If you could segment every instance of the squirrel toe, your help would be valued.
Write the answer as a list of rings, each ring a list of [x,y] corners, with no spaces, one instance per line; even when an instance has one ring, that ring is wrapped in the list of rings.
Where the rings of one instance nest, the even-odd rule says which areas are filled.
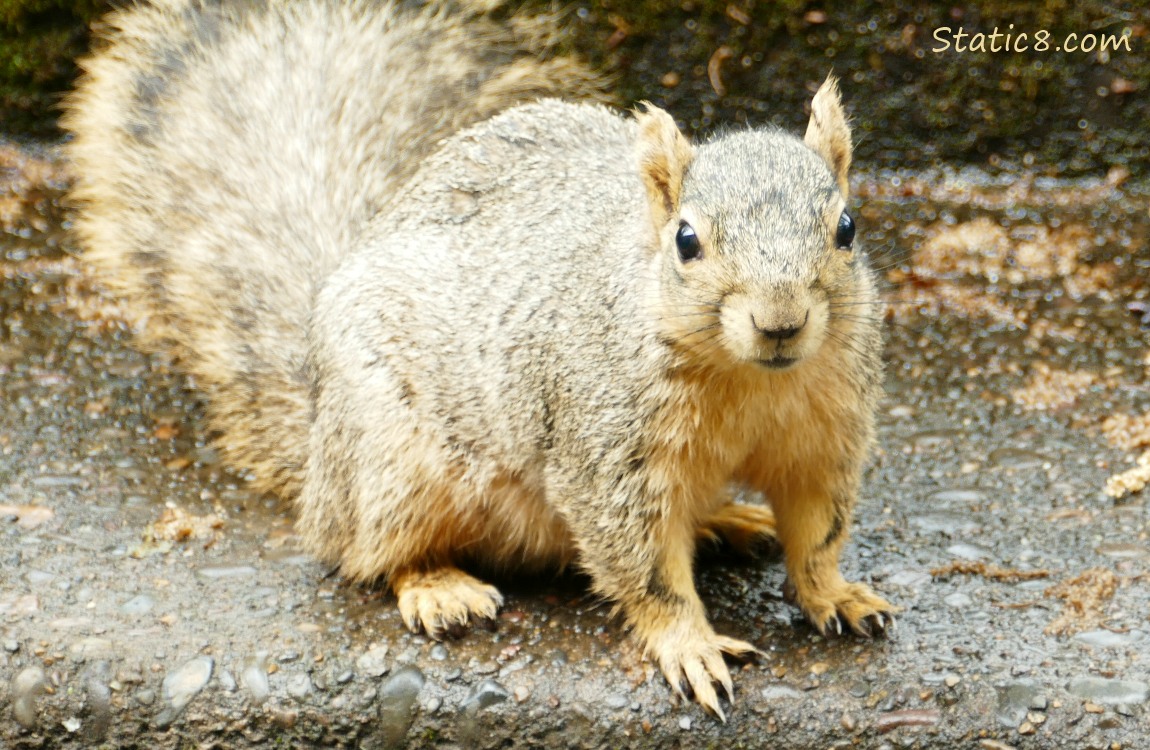
[[[894,614],[899,610],[879,596],[867,585],[860,583],[846,583],[832,591],[803,595],[797,593],[789,581],[785,585],[785,597],[795,602],[801,608],[808,619],[824,636],[840,635],[848,629],[859,635],[870,638],[884,635],[894,627]]]
[[[685,698],[692,698],[710,713],[725,723],[725,714],[720,705],[716,684],[721,685],[729,703],[733,703],[734,697],[732,676],[724,660],[724,654],[742,659],[761,653],[753,645],[740,640],[716,634],[707,627],[686,630],[672,629],[666,636],[648,639],[648,651],[658,664],[675,692]]]
[[[445,637],[459,638],[466,632],[468,625],[494,621],[503,599],[497,589],[456,568],[447,567],[428,571],[410,572],[396,576],[393,584],[402,618],[409,629],[415,632],[424,632],[433,639],[441,640]]]

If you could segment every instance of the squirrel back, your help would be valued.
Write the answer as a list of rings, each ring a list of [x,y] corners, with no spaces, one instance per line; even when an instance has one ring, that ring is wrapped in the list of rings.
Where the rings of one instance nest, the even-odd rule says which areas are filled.
[[[206,395],[210,421],[222,433],[218,443],[231,462],[252,471],[260,488],[294,495],[301,478],[309,414],[304,337],[317,286],[334,268],[371,217],[441,139],[512,104],[551,94],[604,99],[601,81],[574,59],[552,54],[557,28],[551,17],[516,16],[501,24],[466,8],[451,10],[439,2],[417,10],[397,2],[325,0],[216,3],[199,0],[162,0],[109,15],[63,121],[74,136],[67,149],[76,172],[77,234],[100,280],[138,315],[144,344],[175,356]]]

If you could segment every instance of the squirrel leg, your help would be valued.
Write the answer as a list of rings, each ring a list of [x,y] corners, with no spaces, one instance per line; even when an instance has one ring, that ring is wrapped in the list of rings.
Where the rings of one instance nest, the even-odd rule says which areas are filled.
[[[846,582],[839,569],[840,554],[848,535],[857,483],[843,479],[837,482],[825,483],[807,475],[802,482],[792,482],[785,487],[773,489],[769,496],[777,518],[779,539],[783,547],[788,576],[785,592],[823,635],[842,632],[844,624],[858,634],[869,636],[881,634],[892,622],[896,608],[874,593],[867,584]]]
[[[602,487],[603,492],[581,491],[563,494],[578,502],[582,512],[568,514],[583,568],[591,575],[595,589],[616,602],[648,656],[659,666],[675,692],[684,697],[689,694],[708,711],[725,721],[715,684],[721,685],[729,700],[733,695],[733,682],[723,655],[743,657],[759,653],[752,644],[717,634],[710,625],[694,584],[693,563],[698,522],[681,501],[651,497],[646,490],[649,478],[637,473],[618,472],[602,469],[599,476],[619,477],[617,487]],[[613,534],[603,534],[603,527],[615,530]]]
[[[742,556],[751,557],[762,542],[777,539],[775,515],[769,507],[733,502],[729,502],[719,508],[698,527],[697,538],[699,542],[726,543]]]
[[[623,608],[634,631],[644,644],[646,652],[658,665],[673,689],[682,697],[692,695],[708,711],[725,721],[725,716],[719,704],[715,683],[722,686],[729,701],[733,701],[733,682],[723,656],[746,657],[759,653],[750,643],[717,634],[707,620],[704,608],[694,586],[692,566],[694,549],[693,539],[684,530],[676,543],[670,539],[656,565],[648,573],[646,589],[641,596],[621,597]]]
[[[444,566],[428,570],[407,569],[392,576],[392,586],[396,594],[401,615],[408,628],[414,632],[425,632],[434,639],[441,640],[447,635],[458,637],[464,633],[469,623],[492,622],[504,600],[497,589],[453,566]]]

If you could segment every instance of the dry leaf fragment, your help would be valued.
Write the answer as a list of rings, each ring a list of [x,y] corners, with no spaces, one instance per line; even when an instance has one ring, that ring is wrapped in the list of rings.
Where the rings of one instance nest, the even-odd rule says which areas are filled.
[[[181,508],[167,508],[156,522],[150,526],[150,535],[153,540],[162,540],[180,542],[190,539],[211,540],[223,526],[222,518],[214,514],[199,516],[191,514]]]
[[[1119,584],[1119,579],[1115,572],[1106,568],[1091,568],[1075,577],[1061,582],[1046,589],[1045,596],[1063,600],[1063,612],[1043,631],[1048,635],[1066,635],[1096,627],[1101,624],[1105,617],[1105,604],[1114,596]]]
[[[716,49],[709,60],[707,67],[708,77],[711,84],[715,92],[720,96],[725,96],[727,91],[722,80],[722,66],[725,61],[733,57],[735,53],[729,46],[724,45]]]
[[[1110,477],[1107,481],[1105,491],[1107,495],[1117,499],[1140,491],[1150,484],[1150,449],[1140,456],[1135,467]]]

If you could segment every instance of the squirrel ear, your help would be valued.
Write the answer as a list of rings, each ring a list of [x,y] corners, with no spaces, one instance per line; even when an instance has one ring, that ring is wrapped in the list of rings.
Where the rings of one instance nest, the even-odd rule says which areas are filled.
[[[682,183],[685,172],[693,156],[693,148],[677,127],[672,117],[665,111],[646,102],[642,102],[645,111],[635,110],[635,117],[639,127],[636,149],[641,176],[647,189],[653,220],[659,230],[679,207]]]
[[[822,157],[827,163],[836,179],[844,197],[849,193],[847,174],[850,166],[852,148],[850,128],[841,102],[836,78],[831,73],[815,94],[811,106],[811,115],[804,139],[806,144]]]

